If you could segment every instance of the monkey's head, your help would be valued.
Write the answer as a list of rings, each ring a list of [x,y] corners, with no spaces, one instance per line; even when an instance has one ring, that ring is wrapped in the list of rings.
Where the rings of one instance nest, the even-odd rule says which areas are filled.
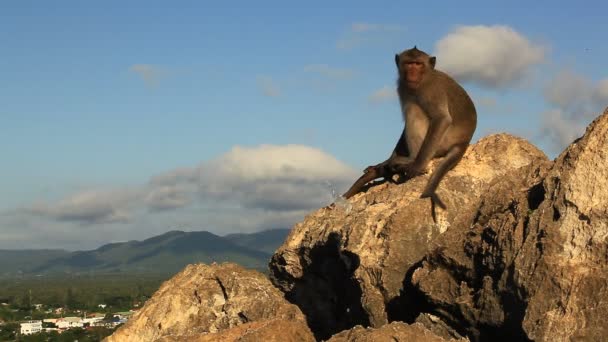
[[[414,48],[407,50],[395,55],[395,62],[398,69],[400,82],[404,82],[409,89],[416,89],[424,79],[426,74],[434,70],[436,62],[436,57],[430,56],[423,51],[419,50],[414,45]]]

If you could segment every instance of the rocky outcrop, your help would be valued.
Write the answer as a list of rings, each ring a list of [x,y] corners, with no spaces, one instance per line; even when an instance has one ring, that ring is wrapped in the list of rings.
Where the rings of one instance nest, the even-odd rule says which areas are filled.
[[[335,335],[327,341],[330,342],[374,342],[405,341],[428,342],[468,341],[468,339],[445,339],[426,329],[422,324],[418,323],[410,325],[400,322],[394,322],[378,328],[364,328],[361,326],[357,326],[351,329]]]
[[[418,198],[430,175],[418,177],[400,185],[382,184],[371,188],[365,193],[354,196],[351,201],[352,208],[322,209],[309,215],[294,227],[283,246],[275,253],[270,263],[272,282],[286,293],[288,299],[299,306],[307,317],[309,325],[318,338],[326,338],[338,332],[358,325],[378,327],[396,319],[412,322],[420,312],[409,308],[417,303],[402,303],[404,299],[416,299],[403,293],[403,284],[413,266],[437,246],[436,240],[449,230],[462,230],[462,223],[470,221],[490,183],[507,176],[519,168],[546,162],[546,155],[524,140],[505,134],[488,136],[470,147],[464,158],[443,180],[438,192],[450,210],[437,212],[437,222],[432,221],[430,200]]]
[[[260,273],[244,269],[233,264],[213,265],[191,265],[164,285],[127,324],[110,337],[110,341],[328,341],[603,341],[607,335],[608,297],[608,114],[607,110],[588,127],[584,136],[573,143],[553,162],[535,147],[523,140],[506,134],[491,135],[471,146],[464,158],[443,180],[438,191],[449,210],[437,212],[437,221],[433,221],[430,202],[418,197],[429,176],[421,176],[402,184],[385,183],[375,186],[332,209],[321,209],[309,215],[294,227],[284,244],[277,250],[269,264],[272,283]]]
[[[527,339],[521,325],[525,309],[525,298],[514,284],[514,264],[524,243],[535,245],[538,237],[530,234],[528,214],[537,209],[544,196],[544,190],[540,185],[552,163],[544,161],[524,167],[491,184],[474,217],[436,239],[436,248],[425,256],[419,266],[411,270],[412,276],[406,280],[404,287],[409,289],[420,305],[420,310],[432,313],[474,340],[505,339],[523,341]],[[406,306],[411,300],[403,297],[401,305]]]
[[[470,225],[447,233],[438,240],[440,247],[425,257],[420,267],[414,269],[409,286],[418,290],[428,311],[432,312],[477,340],[498,339],[548,341],[563,341],[567,340],[596,341],[605,340],[608,330],[605,319],[608,314],[608,237],[608,127],[608,110],[588,127],[585,135],[566,149],[553,164],[543,163],[521,169],[512,175],[493,184],[490,188]]]
[[[172,338],[205,341],[213,336],[204,336],[208,334],[222,332],[227,336],[242,334],[250,336],[276,336],[280,333],[294,333],[294,336],[305,336],[308,332],[308,340],[314,340],[305,323],[304,317],[299,309],[285,300],[282,293],[272,285],[268,279],[261,273],[243,268],[235,264],[226,263],[212,266],[202,264],[190,265],[171,279],[163,284],[150,300],[122,327],[117,330],[107,341],[156,341],[166,337],[167,341]],[[250,323],[249,325],[227,333],[229,329]],[[275,327],[284,327],[285,329],[274,333],[270,331]]]

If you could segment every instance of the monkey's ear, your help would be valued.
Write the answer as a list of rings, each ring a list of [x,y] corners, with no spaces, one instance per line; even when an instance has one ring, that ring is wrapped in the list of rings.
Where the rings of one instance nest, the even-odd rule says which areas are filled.
[[[398,69],[399,69],[399,55],[397,54],[395,54],[395,62]]]
[[[436,64],[436,58],[437,57],[433,56],[429,58],[429,62],[432,68],[434,69]]]

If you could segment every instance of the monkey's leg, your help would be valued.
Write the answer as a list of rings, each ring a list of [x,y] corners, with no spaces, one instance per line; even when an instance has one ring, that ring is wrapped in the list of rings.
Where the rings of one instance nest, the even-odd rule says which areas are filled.
[[[431,176],[420,198],[425,198],[430,197],[433,205],[437,205],[443,209],[446,209],[446,206],[441,200],[436,193],[436,190],[440,182],[449,170],[451,170],[462,158],[469,144],[459,144],[451,147],[441,162]]]
[[[385,177],[386,173],[386,168],[382,162],[379,166],[373,167],[368,167],[365,172],[351,187],[347,192],[341,196],[347,199],[359,192],[364,185],[371,181],[381,177]]]

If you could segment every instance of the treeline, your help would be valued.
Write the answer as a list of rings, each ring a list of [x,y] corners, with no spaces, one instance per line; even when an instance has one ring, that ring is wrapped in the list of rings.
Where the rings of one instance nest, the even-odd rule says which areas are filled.
[[[126,311],[144,303],[169,276],[151,275],[141,275],[108,274],[104,275],[84,276],[64,276],[0,279],[0,319],[9,322],[30,319],[40,319],[50,317],[47,311],[63,308],[64,314],[75,311],[100,312],[109,312]],[[41,310],[36,310],[36,304],[42,304]],[[99,307],[98,304],[106,304],[105,309]]]

